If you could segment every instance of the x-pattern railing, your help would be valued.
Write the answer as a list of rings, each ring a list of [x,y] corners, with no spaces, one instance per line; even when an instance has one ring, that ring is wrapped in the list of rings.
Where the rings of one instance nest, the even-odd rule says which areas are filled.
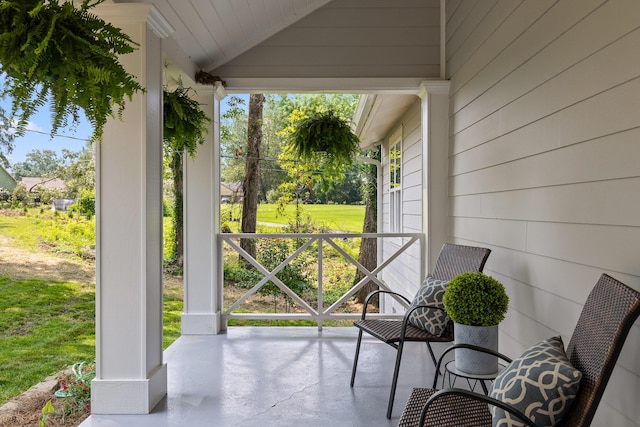
[[[337,313],[336,310],[347,301],[369,282],[373,282],[382,289],[391,290],[386,283],[379,278],[380,273],[389,266],[414,244],[419,244],[420,259],[424,259],[424,235],[420,233],[291,233],[280,234],[227,233],[219,235],[219,253],[223,254],[223,244],[225,243],[239,254],[259,272],[263,275],[262,279],[231,305],[222,313],[225,321],[232,318],[253,319],[310,319],[316,321],[321,329],[323,320],[332,319],[355,319],[359,317],[360,313]],[[323,302],[323,252],[324,242],[332,247],[350,263],[363,273],[364,277],[325,310]],[[317,269],[318,307],[314,308],[292,290],[276,276],[281,271],[290,263],[317,242]],[[238,242],[242,238],[251,239],[294,239],[306,241],[277,266],[270,271],[242,248]],[[380,242],[385,239],[400,239],[402,243],[395,252],[380,262],[378,266],[372,270],[367,269],[339,245],[336,240],[351,239],[355,238],[377,238],[380,251]],[[303,309],[307,313],[232,313],[269,282],[273,283],[283,292],[290,297],[293,302]],[[372,317],[393,317],[388,314],[373,314]],[[425,276],[421,268],[420,277]],[[398,300],[404,305],[404,300]]]

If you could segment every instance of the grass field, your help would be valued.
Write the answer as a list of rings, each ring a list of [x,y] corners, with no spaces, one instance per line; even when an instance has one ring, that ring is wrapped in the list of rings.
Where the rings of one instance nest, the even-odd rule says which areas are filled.
[[[95,306],[95,295],[91,287],[76,283],[64,282],[54,282],[36,279],[12,280],[6,277],[0,277],[0,346],[0,404],[20,393],[52,374],[66,368],[78,361],[92,362],[95,357],[95,334],[94,330]]]
[[[309,215],[312,221],[317,224],[333,231],[338,231],[358,233],[362,232],[364,219],[365,207],[361,205],[301,205],[302,209],[303,215]],[[277,205],[273,204],[259,204],[258,209],[257,218],[258,222],[287,225],[295,219],[295,205],[288,205],[285,210],[284,215],[280,216],[277,212]],[[225,211],[228,218],[229,216],[229,210],[234,209],[234,217],[239,217],[240,205],[223,205],[223,211],[222,216],[225,217]]]

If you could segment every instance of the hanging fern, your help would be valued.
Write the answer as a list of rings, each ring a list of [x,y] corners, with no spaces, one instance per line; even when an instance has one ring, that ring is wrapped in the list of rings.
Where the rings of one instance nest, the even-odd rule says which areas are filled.
[[[120,119],[125,105],[125,97],[131,100],[133,94],[143,89],[131,74],[127,73],[118,61],[118,55],[132,53],[138,45],[119,29],[107,23],[88,11],[105,0],[85,0],[77,7],[69,0],[0,0],[0,71],[6,73],[3,95],[13,98],[12,115],[17,116],[17,132],[23,134],[29,120],[36,110],[50,103],[52,126],[51,134],[68,125],[78,126],[81,109],[95,130],[92,139],[100,141],[107,118],[113,114],[113,107],[117,105]]]
[[[312,159],[319,153],[325,153],[331,163],[338,163],[351,164],[356,154],[359,150],[359,139],[351,130],[348,123],[330,110],[316,113],[304,119],[298,124],[293,132],[290,136],[294,152],[301,158],[308,159]]]
[[[190,88],[184,88],[181,84],[177,89],[173,91],[164,90],[163,96],[164,120],[164,131],[163,138],[169,149],[176,151],[186,151],[189,155],[194,156],[197,149],[197,145],[204,143],[204,135],[208,132],[207,125],[211,121],[202,110],[199,103],[189,97]]]

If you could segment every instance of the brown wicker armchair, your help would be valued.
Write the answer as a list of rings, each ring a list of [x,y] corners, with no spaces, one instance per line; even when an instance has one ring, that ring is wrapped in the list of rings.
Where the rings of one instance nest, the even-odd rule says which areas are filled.
[[[558,425],[576,427],[590,425],[627,336],[634,322],[640,314],[640,293],[607,275],[603,274],[589,295],[567,348],[567,356],[571,364],[582,373],[582,379],[575,399]],[[516,411],[508,404],[493,400],[488,396],[458,389],[444,389],[439,391],[434,388],[415,388],[412,393],[400,419],[399,427],[434,426],[442,427],[451,426],[461,427],[468,426],[492,426],[492,418],[487,405],[489,403],[500,407],[522,421],[526,425],[536,427],[534,423],[523,414]]]
[[[353,323],[359,330],[351,377],[351,388],[354,384],[362,337],[364,331],[396,349],[397,353],[387,413],[387,419],[391,417],[404,343],[409,342],[425,342],[435,366],[437,361],[430,344],[432,342],[453,342],[453,325],[451,321],[445,333],[440,336],[432,335],[427,331],[414,326],[407,322],[412,311],[425,306],[416,306],[407,311],[402,320],[366,319],[366,309],[371,298],[382,293],[394,295],[410,304],[408,299],[398,293],[381,290],[377,290],[370,293],[365,300],[361,319]],[[437,260],[432,276],[436,279],[448,281],[460,273],[471,272],[481,272],[491,251],[486,248],[466,246],[454,244],[444,244]]]

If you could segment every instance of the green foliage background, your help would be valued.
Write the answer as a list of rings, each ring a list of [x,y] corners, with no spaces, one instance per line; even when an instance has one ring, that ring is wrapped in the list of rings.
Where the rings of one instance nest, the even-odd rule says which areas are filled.
[[[138,45],[119,29],[96,16],[89,10],[105,0],[83,1],[77,8],[71,1],[47,0],[2,0],[0,4],[0,71],[6,74],[2,96],[9,95],[13,101],[11,115],[18,117],[17,126],[18,134],[23,134],[30,118],[35,111],[46,104],[50,105],[52,124],[51,135],[55,134],[59,128],[79,124],[82,111],[94,128],[93,140],[101,140],[103,127],[116,105],[121,116],[127,97],[130,101],[134,93],[144,90],[133,76],[124,70],[118,60],[118,55],[132,53]]]

